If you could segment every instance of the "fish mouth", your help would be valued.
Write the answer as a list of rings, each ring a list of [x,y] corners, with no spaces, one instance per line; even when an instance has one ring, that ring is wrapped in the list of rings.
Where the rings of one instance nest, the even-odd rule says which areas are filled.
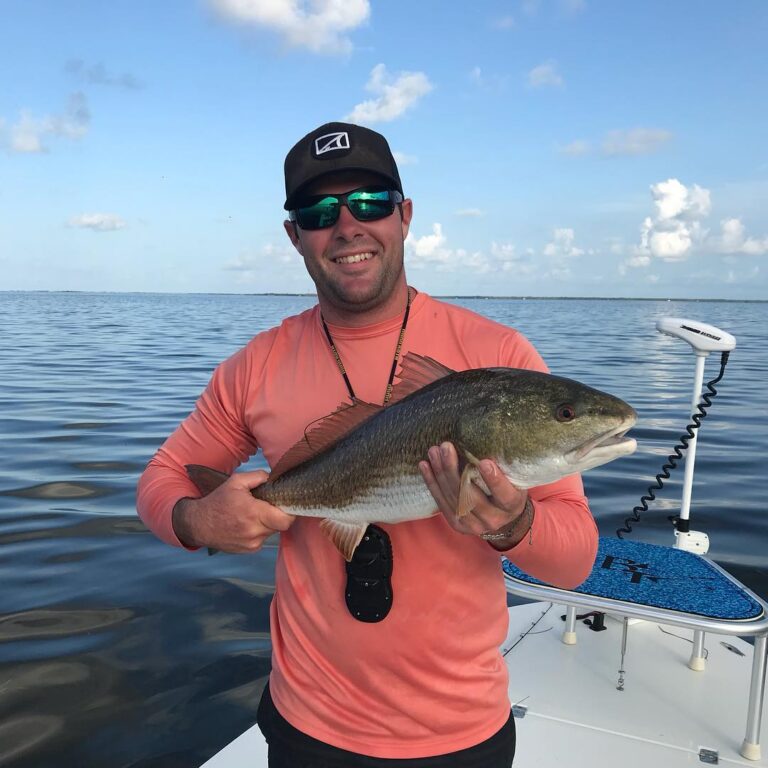
[[[580,464],[586,460],[591,461],[596,459],[607,460],[614,457],[630,454],[635,451],[637,444],[636,439],[625,436],[627,432],[635,424],[636,418],[634,415],[626,418],[617,426],[605,431],[566,454],[566,460],[570,463]]]

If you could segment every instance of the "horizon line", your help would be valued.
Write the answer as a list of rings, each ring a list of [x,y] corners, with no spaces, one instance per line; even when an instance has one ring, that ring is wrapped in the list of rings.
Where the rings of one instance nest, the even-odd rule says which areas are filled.
[[[570,296],[504,295],[458,294],[428,294],[437,299],[519,300],[564,300],[625,301],[725,302],[738,303],[767,303],[768,299],[740,298],[713,298],[693,297],[603,296]],[[264,296],[317,298],[317,293],[273,292],[250,292],[160,291],[122,291],[67,289],[0,289],[0,294],[23,293],[71,293],[94,294],[132,295],[227,296]]]

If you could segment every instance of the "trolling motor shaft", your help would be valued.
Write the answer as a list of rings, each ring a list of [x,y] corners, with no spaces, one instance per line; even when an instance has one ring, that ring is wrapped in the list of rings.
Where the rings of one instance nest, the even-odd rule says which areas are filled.
[[[689,344],[696,354],[696,366],[691,408],[695,426],[698,427],[705,413],[701,404],[705,361],[711,352],[721,352],[725,358],[736,347],[736,340],[734,336],[712,325],[698,321],[681,318],[662,318],[656,323],[657,330],[664,334],[679,338]],[[705,533],[690,530],[689,519],[698,429],[693,430],[689,428],[685,461],[685,467],[681,508],[676,524],[675,547],[702,554],[706,553],[709,547],[709,539]]]

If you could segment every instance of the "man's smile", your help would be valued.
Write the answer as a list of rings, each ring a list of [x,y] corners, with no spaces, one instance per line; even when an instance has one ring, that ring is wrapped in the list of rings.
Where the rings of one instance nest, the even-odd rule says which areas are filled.
[[[373,258],[374,253],[369,251],[367,252],[363,252],[335,257],[332,261],[337,264],[351,264],[369,260]]]

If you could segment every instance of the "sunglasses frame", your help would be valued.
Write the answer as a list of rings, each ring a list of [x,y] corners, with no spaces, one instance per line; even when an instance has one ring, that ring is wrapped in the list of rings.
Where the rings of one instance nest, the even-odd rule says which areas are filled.
[[[355,219],[362,222],[378,221],[392,215],[396,206],[402,204],[404,197],[398,190],[376,185],[366,185],[343,193],[331,193],[314,195],[306,200],[315,202],[308,204],[298,205],[293,209],[289,211],[289,220],[302,229],[309,231],[316,231],[329,228],[336,224],[340,215],[342,206],[346,206]],[[389,198],[390,210],[382,215],[371,218],[361,218],[357,216],[353,208],[349,205],[348,200],[350,196],[361,192],[388,192]],[[312,227],[306,227],[301,222],[300,208],[309,208],[317,202],[328,198],[334,198],[338,205],[338,212],[334,220],[324,226]]]

